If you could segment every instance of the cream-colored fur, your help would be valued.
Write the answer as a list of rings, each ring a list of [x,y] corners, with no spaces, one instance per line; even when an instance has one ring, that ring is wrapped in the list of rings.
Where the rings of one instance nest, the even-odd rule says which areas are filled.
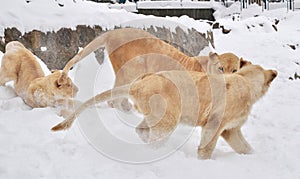
[[[115,98],[128,97],[132,99],[138,111],[144,115],[144,121],[135,129],[144,142],[152,142],[168,136],[174,129],[179,122],[194,126],[202,126],[201,142],[198,149],[198,155],[200,159],[210,159],[218,138],[222,136],[231,147],[238,153],[247,153],[251,152],[251,148],[244,138],[241,132],[241,127],[246,121],[252,106],[256,101],[266,93],[272,80],[277,76],[276,70],[264,70],[261,66],[249,64],[233,74],[215,75],[197,72],[175,71],[167,71],[150,74],[146,74],[135,80],[132,84],[126,85],[109,90],[90,99],[81,106],[70,116],[66,120],[52,128],[54,131],[66,129],[71,126],[77,115],[89,106]]]
[[[59,106],[64,108],[63,111],[73,107],[73,101],[72,99],[79,89],[73,84],[72,80],[68,77],[63,80],[59,85],[57,82],[61,75],[61,72],[57,70],[53,72],[49,75],[45,76],[40,65],[33,54],[27,49],[21,43],[17,41],[11,41],[6,46],[6,51],[2,59],[2,62],[0,70],[0,85],[3,86],[6,82],[10,81],[14,81],[14,86],[16,94],[22,98],[26,104],[32,107],[41,107],[52,106],[54,107]]]
[[[115,86],[120,86],[131,82],[143,73],[173,70],[183,70],[205,72],[213,74],[229,73],[236,72],[242,64],[243,60],[238,58],[237,56],[231,53],[225,53],[221,55],[215,54],[213,59],[208,56],[200,56],[190,57],[178,50],[174,47],[145,31],[133,28],[123,28],[109,31],[98,37],[93,40],[68,62],[63,70],[62,81],[67,74],[70,68],[89,54],[101,47],[105,47],[106,51],[108,52],[111,63],[116,76]],[[121,107],[125,111],[130,109],[130,107],[126,101],[120,101],[117,100],[110,104],[116,107],[122,102]]]

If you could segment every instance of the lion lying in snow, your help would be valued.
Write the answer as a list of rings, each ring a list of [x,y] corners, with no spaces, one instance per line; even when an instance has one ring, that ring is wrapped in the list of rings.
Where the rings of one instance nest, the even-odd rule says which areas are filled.
[[[79,89],[73,84],[72,80],[68,77],[63,79],[59,84],[57,82],[61,75],[61,72],[57,70],[52,72],[52,74],[45,76],[43,71],[40,65],[33,54],[27,49],[21,43],[17,41],[11,41],[6,46],[6,51],[2,59],[2,62],[0,70],[0,85],[4,86],[6,82],[10,81],[14,81],[14,86],[16,94],[22,98],[26,104],[32,107],[45,107],[49,106],[56,107],[62,107],[62,113],[66,112],[73,107],[73,101],[72,99]]]
[[[64,81],[64,79],[67,75],[70,68],[75,64],[94,51],[101,47],[105,47],[108,53],[114,71],[116,75],[115,87],[130,83],[140,75],[144,73],[153,72],[173,70],[183,70],[205,72],[214,74],[219,73],[234,73],[246,62],[231,53],[226,53],[219,55],[212,59],[207,56],[200,56],[190,57],[181,52],[174,47],[154,36],[146,31],[132,28],[125,28],[109,31],[98,37],[93,40],[68,62],[63,70],[61,80]],[[124,111],[128,111],[131,107],[126,100],[117,100],[110,104]]]
[[[135,129],[143,141],[148,142],[152,142],[168,136],[175,128],[179,122],[194,126],[202,126],[201,142],[198,148],[198,156],[202,159],[210,159],[219,136],[222,136],[229,145],[238,153],[246,154],[250,152],[251,148],[244,138],[241,132],[241,127],[246,121],[253,104],[266,93],[271,83],[277,75],[276,70],[266,70],[259,66],[250,64],[244,67],[234,74],[214,75],[198,72],[188,71],[166,71],[150,74],[145,74],[128,85],[120,86],[97,95],[84,103],[70,116],[66,120],[52,128],[53,131],[68,129],[79,114],[88,107],[94,104],[121,97],[128,97],[133,100],[137,110],[144,115],[144,121]]]

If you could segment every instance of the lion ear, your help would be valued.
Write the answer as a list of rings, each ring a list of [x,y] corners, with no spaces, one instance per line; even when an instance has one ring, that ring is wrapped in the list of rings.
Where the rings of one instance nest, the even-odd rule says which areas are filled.
[[[240,58],[240,68],[244,67],[248,65],[249,65],[253,64],[249,61],[245,60],[242,58]]]
[[[68,83],[67,80],[67,75],[64,73],[63,72],[59,78],[58,77],[57,84],[59,85],[63,85]]]
[[[266,71],[268,74],[268,78],[267,83],[268,85],[277,77],[278,73],[276,70],[266,70]]]
[[[219,59],[219,55],[218,54],[214,52],[210,52],[209,55],[209,59],[213,61],[217,61]]]

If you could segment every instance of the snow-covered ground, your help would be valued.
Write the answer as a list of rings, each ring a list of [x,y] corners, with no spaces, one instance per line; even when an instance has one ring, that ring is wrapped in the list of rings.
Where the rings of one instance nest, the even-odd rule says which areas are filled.
[[[199,161],[196,153],[199,142],[200,129],[195,129],[184,145],[170,155],[154,162],[139,164],[131,164],[110,159],[97,150],[87,141],[79,127],[78,121],[69,131],[54,133],[49,129],[64,119],[57,116],[55,108],[40,108],[30,109],[20,98],[15,96],[12,87],[0,87],[0,178],[125,178],[300,178],[300,93],[300,80],[289,80],[294,77],[294,72],[300,73],[300,34],[299,11],[287,12],[285,7],[262,12],[260,7],[253,5],[240,12],[238,3],[227,9],[221,8],[215,14],[218,22],[227,29],[231,29],[230,34],[223,34],[220,29],[214,29],[215,50],[220,53],[229,51],[266,68],[276,69],[279,73],[265,97],[255,104],[247,122],[243,128],[243,133],[256,152],[250,155],[237,155],[223,140],[219,140],[213,155],[213,160]],[[33,0],[29,3],[19,0],[0,6],[0,28],[14,26],[21,28],[24,32],[35,28],[43,30],[54,30],[63,26],[72,27],[77,23],[82,24],[99,24],[109,28],[137,18],[140,22],[146,22],[146,16],[131,14],[123,10],[110,10],[105,6],[78,0],[76,4],[71,1],[58,1],[66,4],[62,8],[55,2]],[[91,55],[76,68],[73,75],[80,90],[77,98],[85,99],[98,92],[111,87],[114,77],[107,58],[100,68]],[[99,115],[103,117],[106,128],[118,138],[124,140],[137,140],[133,128],[125,125],[116,118],[117,112],[106,109],[99,111]],[[201,28],[204,23],[184,16],[180,18],[167,18],[174,21],[181,22],[186,26]],[[114,148],[113,141],[103,140],[105,144],[113,143],[109,146],[113,152],[125,152],[126,148]],[[90,80],[91,88],[84,88],[81,76]],[[275,18],[279,20],[276,32],[272,26],[275,22]],[[232,21],[232,15],[239,17]],[[294,51],[289,45],[295,45]],[[86,93],[89,89],[93,93]]]

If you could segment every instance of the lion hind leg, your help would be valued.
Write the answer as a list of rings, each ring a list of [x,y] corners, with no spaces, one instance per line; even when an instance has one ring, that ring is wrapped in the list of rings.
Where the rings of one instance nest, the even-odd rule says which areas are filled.
[[[211,115],[206,124],[202,129],[200,145],[198,147],[198,158],[201,159],[210,159],[213,151],[216,145],[217,141],[223,130],[223,129],[221,126],[221,121],[222,117],[218,117],[218,115]]]
[[[221,123],[222,117],[221,117],[216,114],[212,114],[207,121],[207,122],[203,128],[202,129],[201,139],[200,148],[203,148],[210,143],[220,130]]]
[[[166,122],[166,118],[162,119],[163,120],[165,121],[161,122],[160,122],[154,126],[148,127],[146,123],[144,122],[145,120],[136,128],[136,131],[141,139],[146,143],[152,143],[156,142],[163,141],[168,138],[171,133],[172,133],[176,126],[176,123],[172,123]]]
[[[146,141],[151,143],[164,140],[165,139],[171,134],[176,127],[179,121],[180,113],[179,109],[174,109],[174,107],[170,105],[169,99],[165,99],[162,95],[155,94],[150,97],[149,101],[146,106],[143,106],[144,112],[146,111],[147,114],[144,120],[138,127],[139,132],[143,132],[143,137],[148,139],[143,139],[144,143]]]
[[[136,128],[135,130],[138,135],[143,142],[148,143],[149,141],[149,137],[150,129],[145,119],[144,119]]]
[[[133,106],[129,101],[127,98],[121,98],[117,99],[111,100],[107,102],[109,107],[115,108],[121,111],[126,113],[130,112],[133,108]]]
[[[247,154],[252,153],[253,149],[251,147],[247,142],[243,136],[240,128],[234,128],[236,129],[225,130],[222,134],[222,136],[225,140],[237,153],[242,154]]]
[[[206,137],[204,136],[205,137],[201,137],[201,142],[198,148],[198,158],[203,160],[208,159],[210,159],[212,154],[217,142],[219,135],[216,135],[205,147],[201,147],[202,139]]]

